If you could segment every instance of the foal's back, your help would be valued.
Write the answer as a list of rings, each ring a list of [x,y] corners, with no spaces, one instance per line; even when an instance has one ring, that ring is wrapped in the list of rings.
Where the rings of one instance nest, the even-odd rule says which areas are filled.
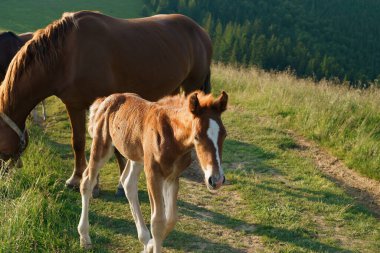
[[[144,132],[152,126],[152,123],[150,119],[154,113],[155,103],[148,102],[137,95],[132,93],[120,93],[109,96],[109,97],[96,100],[90,109],[90,113],[89,131],[91,136],[101,135],[105,138],[110,138],[113,144],[123,156],[138,162],[143,162],[143,152]],[[94,126],[97,124],[96,129]]]

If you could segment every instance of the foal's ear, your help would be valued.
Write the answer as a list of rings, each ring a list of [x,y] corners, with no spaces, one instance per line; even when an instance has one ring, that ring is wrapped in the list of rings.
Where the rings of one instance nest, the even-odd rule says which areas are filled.
[[[214,107],[221,113],[223,112],[227,109],[228,97],[227,93],[224,91],[222,91],[222,93],[214,103]]]
[[[199,93],[194,93],[190,95],[189,100],[189,108],[190,112],[194,114],[195,115],[199,115],[201,112],[201,107],[197,96],[198,94]]]

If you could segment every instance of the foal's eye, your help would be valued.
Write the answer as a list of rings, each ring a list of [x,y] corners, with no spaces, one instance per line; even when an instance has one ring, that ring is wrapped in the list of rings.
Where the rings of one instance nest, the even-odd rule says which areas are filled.
[[[199,135],[195,135],[194,139],[196,140],[194,141],[199,141]]]

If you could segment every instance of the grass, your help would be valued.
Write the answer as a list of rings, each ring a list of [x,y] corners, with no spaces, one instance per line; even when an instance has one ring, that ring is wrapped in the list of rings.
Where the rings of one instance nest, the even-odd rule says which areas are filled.
[[[217,194],[210,194],[203,185],[186,176],[181,179],[179,201],[180,220],[165,242],[165,252],[377,252],[380,247],[380,220],[332,181],[317,170],[313,158],[302,155],[296,142],[286,129],[290,129],[315,141],[343,160],[348,166],[370,177],[379,179],[379,141],[380,135],[379,124],[380,95],[378,90],[358,91],[329,85],[323,82],[316,84],[308,80],[299,80],[288,74],[265,73],[255,69],[238,69],[230,66],[214,65],[212,70],[213,88],[215,95],[223,89],[230,95],[230,105],[223,118],[229,134],[224,146],[223,162],[228,182]],[[24,167],[0,177],[0,252],[83,252],[79,247],[79,236],[76,230],[80,215],[81,205],[79,193],[64,188],[64,181],[70,176],[73,165],[73,157],[70,145],[70,127],[63,104],[54,97],[47,100],[48,120],[42,129],[29,123],[31,143],[23,156]],[[116,162],[112,160],[101,170],[101,182],[102,192],[100,198],[91,200],[90,213],[91,234],[94,244],[94,252],[139,252],[142,248],[138,240],[134,223],[126,200],[114,197],[118,176]],[[96,9],[108,14],[121,17],[138,16],[141,1],[83,1],[65,0],[15,1],[5,0],[0,3],[1,29],[22,32],[34,30],[61,16],[61,12],[83,9]],[[140,180],[139,196],[145,221],[149,221],[150,208],[143,174]],[[91,143],[88,138],[87,151]]]
[[[219,83],[227,90],[234,91],[235,105],[250,110],[255,115],[272,118],[279,128],[290,128],[319,143],[345,162],[347,166],[368,177],[379,180],[380,176],[380,89],[355,90],[342,86],[336,86],[324,81],[317,83],[307,80],[297,79],[293,76],[286,73],[265,73],[256,69],[239,69],[218,65],[213,68],[214,83]]]
[[[223,118],[229,134],[224,146],[223,163],[229,183],[216,194],[209,193],[203,185],[188,177],[181,178],[179,201],[180,220],[164,244],[165,252],[377,252],[380,247],[380,220],[328,178],[317,170],[312,158],[301,156],[296,143],[283,127],[287,126],[302,131],[294,121],[286,117],[297,117],[298,112],[294,107],[291,114],[280,115],[273,109],[280,105],[277,86],[283,85],[282,90],[291,97],[297,96],[285,88],[297,83],[301,89],[315,89],[311,94],[317,97],[319,88],[327,94],[328,87],[321,85],[316,87],[301,80],[296,80],[286,75],[265,74],[255,70],[242,70],[218,65],[213,67],[213,81],[215,95],[223,89],[230,94],[230,105]],[[31,143],[23,157],[24,167],[0,179],[0,252],[83,252],[79,247],[79,236],[76,230],[81,210],[80,195],[64,187],[64,182],[69,176],[74,162],[70,145],[70,127],[62,104],[54,97],[47,100],[48,120],[43,129],[30,124]],[[91,200],[90,213],[91,234],[95,247],[93,252],[139,252],[142,248],[138,241],[135,226],[126,200],[113,197],[117,182],[118,170],[115,161],[110,161],[101,172],[101,198]],[[150,208],[143,175],[140,179],[139,196],[145,220],[149,222]],[[282,77],[291,82],[280,82]],[[355,90],[346,92],[355,94]],[[285,107],[281,111],[290,111]],[[272,96],[263,91],[270,91]],[[376,92],[366,95],[374,96]]]
[[[142,0],[130,0],[126,1],[120,0],[115,0],[111,1],[105,0],[43,0],[17,0],[2,0],[0,3],[0,30],[10,30],[19,33],[32,31],[44,27],[52,21],[61,17],[63,12],[77,11],[82,10],[96,10],[112,16],[124,18],[131,18],[140,16]]]

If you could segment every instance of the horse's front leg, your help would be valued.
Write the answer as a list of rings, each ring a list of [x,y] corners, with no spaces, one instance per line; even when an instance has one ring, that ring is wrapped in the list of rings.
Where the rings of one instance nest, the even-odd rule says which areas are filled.
[[[71,188],[79,188],[80,182],[83,172],[86,167],[85,148],[85,141],[86,143],[85,137],[86,129],[85,125],[86,121],[86,110],[80,110],[66,106],[70,120],[72,129],[72,145],[74,152],[74,157],[75,161],[74,170],[72,176],[66,181],[66,185]]]
[[[165,207],[163,195],[163,191],[164,179],[160,173],[159,169],[154,169],[153,166],[148,166],[145,162],[144,169],[146,177],[148,191],[151,208],[151,228],[152,238],[149,242],[147,248],[147,252],[159,253],[161,252],[163,241],[165,237],[166,218],[165,211]]]
[[[177,177],[173,179],[169,178],[164,181],[163,188],[163,192],[165,207],[166,224],[165,229],[164,238],[162,239],[165,239],[174,228],[176,223],[178,219],[177,206],[177,199],[179,187],[179,178]]]

